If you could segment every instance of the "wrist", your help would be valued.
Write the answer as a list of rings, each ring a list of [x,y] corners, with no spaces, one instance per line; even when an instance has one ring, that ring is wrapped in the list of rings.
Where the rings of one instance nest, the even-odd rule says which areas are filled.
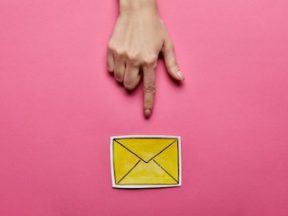
[[[157,8],[157,1],[155,0],[119,0],[120,12],[121,13],[127,13],[137,11],[148,10],[155,11],[155,13],[158,9]]]

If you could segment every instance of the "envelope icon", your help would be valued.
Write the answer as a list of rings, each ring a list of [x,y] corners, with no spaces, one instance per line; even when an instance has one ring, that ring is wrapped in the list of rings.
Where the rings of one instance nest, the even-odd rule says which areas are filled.
[[[174,136],[143,136],[129,136],[111,137],[111,170],[113,187],[120,188],[144,188],[167,187],[181,186],[181,170],[180,137]]]

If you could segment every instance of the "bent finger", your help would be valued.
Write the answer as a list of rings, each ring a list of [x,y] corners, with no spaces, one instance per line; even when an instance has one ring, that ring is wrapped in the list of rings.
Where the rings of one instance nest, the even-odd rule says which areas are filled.
[[[125,69],[125,63],[123,59],[116,56],[115,60],[114,58],[115,63],[114,68],[114,75],[115,79],[119,82],[123,82]]]
[[[109,72],[113,72],[114,68],[114,61],[113,52],[109,49],[108,48],[107,55],[107,68]]]
[[[139,73],[139,67],[128,63],[126,66],[126,68],[124,78],[124,84],[125,88],[131,90],[135,88],[139,84],[141,77]]]

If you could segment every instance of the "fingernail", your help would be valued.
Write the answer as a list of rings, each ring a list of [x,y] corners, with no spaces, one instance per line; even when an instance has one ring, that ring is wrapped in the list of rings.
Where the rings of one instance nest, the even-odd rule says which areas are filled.
[[[146,118],[150,117],[152,111],[150,110],[152,109],[145,109],[144,114]]]
[[[181,71],[177,71],[177,75],[180,80],[184,80],[184,76]]]

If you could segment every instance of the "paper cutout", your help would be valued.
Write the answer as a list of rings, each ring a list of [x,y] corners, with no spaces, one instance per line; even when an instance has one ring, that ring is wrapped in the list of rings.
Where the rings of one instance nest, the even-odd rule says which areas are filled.
[[[112,184],[114,188],[147,188],[172,187],[181,186],[181,148],[180,137],[176,136],[158,136],[139,135],[135,136],[119,136],[111,137],[111,141],[110,145]]]

